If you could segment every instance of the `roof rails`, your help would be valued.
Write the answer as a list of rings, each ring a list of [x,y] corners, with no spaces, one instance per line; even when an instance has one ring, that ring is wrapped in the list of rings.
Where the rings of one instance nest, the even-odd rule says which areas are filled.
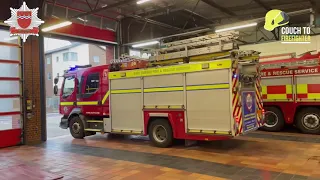
[[[311,51],[301,54],[301,56],[297,57],[295,53],[291,53],[278,55],[265,57],[261,57],[260,60],[271,58],[284,57],[287,55],[287,57],[282,59],[265,61],[260,63],[262,69],[282,68],[285,67],[304,66],[311,66],[320,65],[320,53],[318,52]],[[292,55],[291,57],[289,56]]]

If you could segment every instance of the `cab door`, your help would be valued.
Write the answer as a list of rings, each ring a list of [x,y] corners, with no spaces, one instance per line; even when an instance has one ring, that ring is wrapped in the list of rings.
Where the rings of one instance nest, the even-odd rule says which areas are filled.
[[[100,70],[95,70],[97,71],[91,71],[84,73],[82,77],[81,78],[81,94],[77,97],[80,97],[77,102],[78,107],[81,107],[82,111],[83,114],[89,116],[101,116],[102,112],[101,105],[101,90],[100,85],[101,79],[102,79]]]
[[[78,81],[76,77],[76,74],[69,74],[65,75],[61,90],[60,101],[60,114],[64,114],[64,115],[68,116],[76,106],[76,95],[78,83]]]

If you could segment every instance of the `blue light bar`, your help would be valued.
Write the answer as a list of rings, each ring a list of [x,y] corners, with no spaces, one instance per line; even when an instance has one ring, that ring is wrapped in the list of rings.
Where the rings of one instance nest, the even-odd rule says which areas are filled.
[[[70,66],[68,70],[67,71],[69,72],[78,70],[80,68],[85,68],[92,67],[92,65],[77,65],[73,66]]]

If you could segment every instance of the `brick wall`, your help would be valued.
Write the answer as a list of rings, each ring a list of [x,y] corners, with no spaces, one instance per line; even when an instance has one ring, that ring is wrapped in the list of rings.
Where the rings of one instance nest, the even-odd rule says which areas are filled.
[[[31,99],[33,103],[33,110],[32,108],[33,115],[31,119],[26,118],[25,123],[25,144],[35,144],[41,142],[41,117],[40,110],[41,112],[40,103],[40,90],[45,90],[40,85],[40,79],[39,56],[39,41],[38,37],[33,36],[29,36],[27,40],[24,44],[24,64],[25,72],[24,77],[25,85],[24,89],[26,98]]]

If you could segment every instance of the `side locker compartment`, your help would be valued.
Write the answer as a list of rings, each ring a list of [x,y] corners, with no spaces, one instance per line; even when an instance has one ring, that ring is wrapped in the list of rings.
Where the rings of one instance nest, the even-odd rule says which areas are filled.
[[[289,76],[285,77],[264,77],[261,82],[262,84],[262,96],[264,101],[267,102],[271,102],[275,101],[280,102],[288,102],[293,101],[293,95],[294,91],[292,85],[292,80],[293,82],[292,76]]]
[[[222,69],[218,70],[204,71],[200,72],[186,73],[187,99],[187,133],[192,133],[226,135],[231,135],[232,131],[231,126],[231,118],[230,114],[232,113],[230,108],[231,104],[230,91],[230,69]]]
[[[316,102],[320,101],[320,75],[296,75],[295,77],[297,97],[296,100],[299,102],[307,101],[310,102]]]
[[[185,135],[183,130],[184,128],[184,121],[178,121],[177,115],[172,115],[171,111],[172,112],[183,112],[185,107],[184,99],[184,90],[183,86],[184,80],[184,74],[171,74],[167,75],[150,76],[144,77],[143,86],[143,104],[144,112],[148,114],[150,118],[151,117],[161,118],[167,118],[171,123],[172,129],[173,127],[173,132],[176,137],[181,137]],[[146,118],[146,122],[150,122]],[[180,117],[180,113],[178,116]]]
[[[142,102],[142,93],[141,89],[142,85],[141,78],[139,77],[137,78],[128,78],[112,79],[110,86],[111,94],[110,92],[111,104],[110,102],[111,110],[111,114],[112,132],[117,133],[143,134],[143,116],[141,112],[143,107]]]

